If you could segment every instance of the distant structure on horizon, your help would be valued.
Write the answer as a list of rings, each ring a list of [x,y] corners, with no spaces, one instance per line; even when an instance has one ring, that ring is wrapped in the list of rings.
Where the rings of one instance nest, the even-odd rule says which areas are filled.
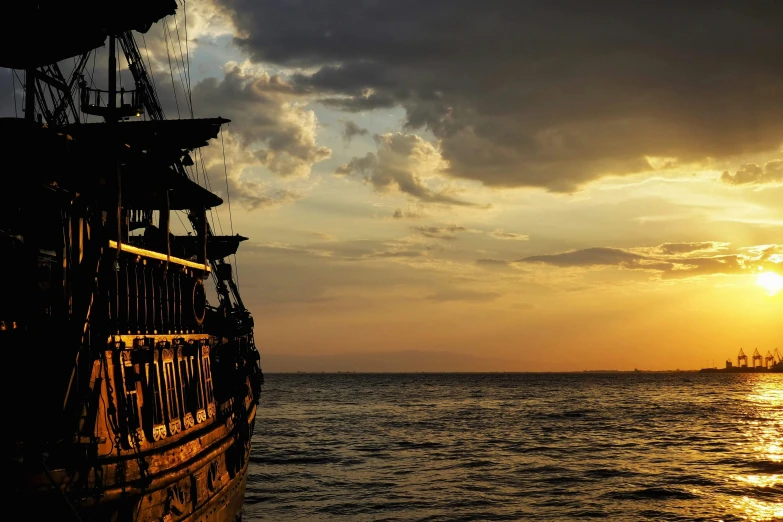
[[[768,351],[766,356],[762,356],[757,347],[751,357],[752,366],[748,366],[748,356],[744,353],[744,349],[741,347],[737,357],[737,362],[736,367],[730,359],[726,360],[725,369],[711,368],[705,368],[700,371],[705,372],[783,372],[783,356],[777,347],[774,352]]]

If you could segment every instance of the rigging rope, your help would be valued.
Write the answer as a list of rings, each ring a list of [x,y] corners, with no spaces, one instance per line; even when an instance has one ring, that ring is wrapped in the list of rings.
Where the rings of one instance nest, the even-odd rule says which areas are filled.
[[[78,114],[82,114],[81,105],[81,96],[77,96],[75,102],[75,103],[78,107],[77,115],[77,121],[78,119]],[[75,70],[76,70],[77,65],[76,64],[76,58],[74,55],[73,62],[73,69],[71,73],[71,75],[73,75]],[[79,77],[83,79],[83,75]],[[85,61],[85,67],[86,65],[86,59]],[[83,66],[82,69],[84,68]]]
[[[193,117],[193,109],[191,83],[190,71],[189,50],[189,44],[187,28],[187,21],[186,0],[182,0],[183,8],[184,22],[186,55],[187,59],[187,74],[188,80],[189,92],[191,111],[191,117]]]
[[[171,43],[172,49],[175,59],[175,63],[177,67],[178,76],[180,77],[180,81],[185,99],[188,109],[192,111],[192,107],[190,107],[189,100],[187,95],[188,91],[188,86],[187,86],[183,76],[184,64],[184,57],[182,56],[181,45],[181,40],[178,35],[178,42],[180,49],[180,57],[177,56],[176,51],[176,47],[174,46],[173,37],[171,34],[169,27],[169,36]],[[176,17],[175,18],[175,27],[177,26]]]
[[[97,55],[99,51],[95,50],[97,51],[93,54],[93,63],[92,72],[88,73],[90,77],[90,87],[91,89],[95,87],[94,76]],[[90,114],[86,114],[85,122],[87,123],[89,122]],[[102,102],[100,92],[98,92],[98,100],[100,104],[101,100]]]
[[[201,184],[200,178],[199,175],[199,167],[198,169],[199,162],[194,162],[194,164],[191,168],[195,170],[195,177],[196,183]]]
[[[199,161],[200,160],[202,168],[202,173],[205,179],[205,186],[210,192],[214,192],[211,187],[211,181],[208,175],[201,151],[200,147],[198,150]],[[219,213],[217,213],[217,218],[219,230],[221,235],[225,234],[223,231]],[[211,207],[209,210],[210,216],[212,220],[212,228],[215,229],[214,221],[215,221],[213,209]]]
[[[226,160],[224,140],[221,126],[220,132],[222,151],[224,167],[224,172],[227,198],[229,215],[230,221],[230,225],[231,235],[234,236],[233,221],[233,217],[231,209],[230,193],[228,180],[227,173],[227,165]],[[239,279],[238,264],[236,258],[236,253],[233,254],[234,260],[234,270],[236,274],[237,284],[239,284]]]
[[[188,92],[188,87],[183,77],[184,61],[184,56],[182,56],[181,45],[181,40],[179,37],[177,20],[175,14],[174,20],[177,30],[180,53],[182,60],[179,59],[176,53],[177,48],[174,44],[172,35],[169,27],[167,27],[167,51],[168,49],[168,42],[171,41],[171,50],[174,56],[177,67],[178,76],[180,77],[180,81],[188,110],[192,112],[192,108],[189,103]],[[180,62],[183,65],[180,67]]]
[[[18,118],[17,105],[16,95],[15,82],[15,71],[12,69],[8,69],[11,74],[12,84],[12,88],[14,103],[15,117]]]
[[[79,515],[75,507],[68,498],[63,490],[57,484],[53,476],[51,471],[42,458],[41,464],[46,474],[52,488],[60,492],[63,498],[77,521],[82,522],[83,520]]]
[[[177,97],[176,88],[173,75],[173,68],[171,64],[168,42],[168,23],[167,16],[163,26],[164,38],[166,45],[167,55],[170,71],[172,86],[174,92],[174,96],[178,117],[181,118],[179,106]]]
[[[115,55],[116,55],[115,59],[116,69],[112,72],[118,80],[119,85],[122,90],[122,76],[120,73],[121,69],[120,58],[120,46],[115,47]],[[124,57],[124,52],[123,55]],[[116,104],[116,99],[115,102]]]
[[[187,70],[185,67],[185,58],[182,50],[181,39],[179,32],[177,18],[175,13],[174,17],[175,27],[178,39],[178,44],[180,53],[180,57],[182,64],[182,69],[185,70],[185,76],[187,79],[187,85],[185,85],[185,82],[182,78],[182,72],[180,69],[180,77],[183,84],[183,90],[186,93],[191,115],[191,118],[193,118],[193,112],[189,68]],[[179,69],[179,62],[178,67]],[[187,47],[187,41],[186,44]]]
[[[180,215],[179,211],[176,211],[174,212],[180,222],[183,229],[187,234],[187,228],[184,224]]]
[[[227,197],[229,214],[230,220],[230,225],[231,235],[234,236],[233,225],[233,219],[231,211],[231,206],[229,186],[228,182],[227,173],[227,166],[226,161],[224,140],[221,126],[220,132],[224,170]]]
[[[144,33],[141,33],[142,38],[144,45],[147,58],[149,72],[153,85],[154,90],[157,91],[157,87],[155,82],[153,69],[151,65],[151,60],[150,60],[148,48],[146,43],[146,39]]]

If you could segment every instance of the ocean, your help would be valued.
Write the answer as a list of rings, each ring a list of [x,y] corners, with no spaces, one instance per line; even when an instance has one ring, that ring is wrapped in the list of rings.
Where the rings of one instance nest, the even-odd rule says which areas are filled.
[[[242,522],[300,520],[404,521],[557,520],[609,519],[623,521],[783,521],[783,374],[707,374],[686,372],[638,373],[338,374],[266,374],[255,432]]]

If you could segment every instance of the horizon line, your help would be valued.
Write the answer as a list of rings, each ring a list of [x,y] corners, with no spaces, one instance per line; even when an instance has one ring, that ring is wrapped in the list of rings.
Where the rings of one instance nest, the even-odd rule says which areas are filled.
[[[357,371],[351,370],[307,371],[264,371],[264,374],[371,374],[544,374],[559,373],[563,374],[580,373],[683,373],[688,372],[701,373],[701,369],[690,369],[644,370],[637,369],[631,370],[615,370],[607,369],[605,370],[533,370],[528,371],[520,370],[505,371],[501,370],[473,371],[434,371],[430,370],[412,371]]]

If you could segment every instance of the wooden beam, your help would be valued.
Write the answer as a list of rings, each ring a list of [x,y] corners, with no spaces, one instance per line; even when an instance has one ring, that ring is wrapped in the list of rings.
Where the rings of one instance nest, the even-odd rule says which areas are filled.
[[[145,249],[122,243],[118,249],[118,243],[114,240],[109,240],[109,248],[117,249],[122,252],[133,254],[162,261],[169,261],[176,264],[209,272],[212,268],[207,264],[198,263],[172,256],[170,258],[165,254]]]

